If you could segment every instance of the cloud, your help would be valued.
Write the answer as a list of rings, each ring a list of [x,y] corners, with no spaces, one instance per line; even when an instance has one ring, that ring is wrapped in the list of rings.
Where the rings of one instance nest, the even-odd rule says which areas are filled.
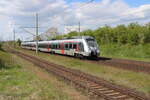
[[[40,26],[49,27],[57,27],[62,33],[63,31],[64,26],[66,26],[77,25],[80,20],[81,24],[81,25],[90,29],[94,29],[101,26],[108,25],[128,24],[128,23],[136,21],[140,23],[144,23],[150,21],[149,16],[150,18],[150,4],[144,5],[142,5],[138,7],[132,7],[128,5],[130,4],[125,3],[124,0],[102,0],[86,4],[84,2],[80,2],[76,1],[76,2],[69,3],[64,0],[0,0],[0,27],[3,32],[12,31],[12,28],[14,28],[14,26],[10,25],[10,23],[16,24],[22,26],[35,26],[35,13],[38,12],[39,14],[39,24]],[[42,29],[41,27],[40,32],[42,32],[46,31],[46,28]],[[25,34],[27,34],[21,37],[26,37],[31,36],[26,33]],[[15,25],[15,27],[15,28],[20,31],[22,30],[18,29]],[[34,32],[34,28],[30,31]],[[7,38],[11,34],[8,34]],[[0,30],[0,34],[2,33]]]
[[[12,29],[13,31],[12,27],[13,23],[14,23],[12,18],[4,15],[0,15],[0,40],[12,39]]]
[[[122,13],[122,16],[125,16],[126,19],[143,19],[150,16],[149,12],[150,14],[150,4],[148,5],[143,5],[137,8],[131,8],[127,10],[125,11],[127,12]]]
[[[89,4],[88,5],[78,9],[77,7],[76,9],[76,13],[78,17],[78,19],[82,20],[83,21],[82,23],[86,25],[88,24],[88,26],[90,25],[91,27],[105,25],[105,24],[109,24],[114,23],[120,21],[120,17],[122,12],[126,11],[126,9],[129,9],[129,6],[121,0],[114,0],[116,1],[108,0],[104,0],[101,2],[96,2]]]

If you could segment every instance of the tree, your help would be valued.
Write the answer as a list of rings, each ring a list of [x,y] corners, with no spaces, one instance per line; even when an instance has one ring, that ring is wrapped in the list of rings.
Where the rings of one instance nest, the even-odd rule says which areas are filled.
[[[78,34],[78,32],[74,31],[69,33],[68,33],[67,37],[77,36]]]
[[[83,35],[87,35],[95,37],[98,43],[101,44],[108,44],[112,43],[123,44],[127,44],[136,45],[150,43],[150,23],[149,23],[145,25],[141,25],[136,22],[135,23],[131,23],[127,26],[123,25],[119,25],[115,27],[111,27],[106,25],[107,26],[97,28],[96,30],[87,30],[80,32],[81,37]],[[64,37],[68,37],[77,36],[78,34],[78,32],[70,32],[69,34],[65,35],[64,36]]]
[[[21,46],[21,42],[23,42],[19,39],[18,38],[17,43],[20,47]]]

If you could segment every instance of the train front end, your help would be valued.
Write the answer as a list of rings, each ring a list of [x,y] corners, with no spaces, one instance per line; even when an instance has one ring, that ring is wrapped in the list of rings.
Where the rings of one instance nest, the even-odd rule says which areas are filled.
[[[100,53],[99,47],[96,40],[92,37],[86,37],[85,40],[88,48],[88,52],[89,56],[93,57],[97,57],[101,54]]]

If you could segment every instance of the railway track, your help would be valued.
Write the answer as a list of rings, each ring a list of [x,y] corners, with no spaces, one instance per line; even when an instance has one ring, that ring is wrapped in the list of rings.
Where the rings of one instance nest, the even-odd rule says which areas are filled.
[[[106,100],[150,100],[150,98],[147,98],[143,93],[137,92],[131,89],[127,89],[126,87],[117,85],[115,84],[109,83],[109,82],[95,76],[90,75],[82,72],[81,71],[68,68],[65,67],[61,65],[59,65],[45,61],[45,60],[35,57],[19,52],[15,51],[11,51],[11,52],[28,61],[29,61],[38,66],[45,69],[47,71],[54,74],[55,75],[73,84],[78,87],[84,89],[82,90],[89,91],[87,92],[93,95],[91,96],[95,96],[99,99],[102,98]]]
[[[106,65],[108,67],[113,67],[127,70],[135,72],[142,72],[148,74],[150,74],[150,62],[138,61],[133,60],[121,59],[114,58],[102,57],[98,57],[98,59],[92,59],[90,58],[82,60],[82,61],[87,62],[88,62],[100,65]],[[63,57],[67,57],[69,56],[65,56]],[[72,57],[72,59],[76,59],[74,58]]]
[[[93,60],[89,59],[91,60],[86,60],[86,61],[97,64],[100,64],[113,67],[124,69],[136,72],[141,72],[145,73],[150,74],[150,62],[138,61],[124,59],[110,58],[102,57],[100,57],[96,60],[98,61]]]

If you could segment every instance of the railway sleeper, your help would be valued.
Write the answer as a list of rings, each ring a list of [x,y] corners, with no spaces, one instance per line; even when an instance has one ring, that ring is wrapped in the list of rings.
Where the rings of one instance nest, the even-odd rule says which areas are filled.
[[[118,100],[116,99],[111,97],[99,92],[100,91],[96,91],[92,89],[90,89],[89,93],[92,95],[97,95],[95,96],[100,97],[107,100]]]
[[[103,87],[105,88],[96,89],[99,91],[109,90],[110,89]]]
[[[118,94],[120,94],[120,92],[115,92],[111,93],[106,93],[106,95],[110,96],[114,96]]]
[[[105,86],[111,88],[112,86],[112,89],[119,91],[119,92],[118,96],[116,95],[111,95],[113,94],[109,95],[107,94],[109,93],[103,94],[105,93],[101,93],[99,94],[107,98],[109,96],[113,96],[118,97],[119,100],[119,96],[122,100],[123,96],[131,95],[130,96],[135,98],[135,100],[149,100],[147,99],[143,99],[142,95],[141,97],[139,96],[138,98],[136,94],[138,94],[136,92],[126,91],[125,89],[121,89],[120,87],[120,89],[114,86],[115,85],[105,84],[107,82],[100,82],[100,84],[104,86],[105,88]],[[16,54],[20,56],[21,56],[21,57],[26,59],[26,60],[30,61],[39,66],[41,67],[45,66],[44,67],[44,69],[49,70],[48,68],[45,68],[47,65],[51,65],[48,63],[44,64],[46,62],[42,62],[43,64],[39,64],[38,61],[40,62],[41,60],[40,59],[32,60],[36,57],[31,57],[24,54],[25,55],[21,55],[21,53]],[[88,86],[84,84],[86,83],[84,82],[88,82],[86,81],[85,80],[92,81],[96,80],[94,78],[94,80],[90,78],[87,77],[83,80],[85,81],[83,81],[77,84],[80,84],[81,87],[85,88]],[[59,74],[59,75],[59,76],[64,77],[68,80],[72,80],[69,78],[70,79],[66,78],[68,76],[66,75],[72,75],[70,74],[65,74],[66,76],[61,75],[62,73],[60,75],[59,72],[63,72],[62,71],[56,72],[52,71],[54,73],[57,75]],[[70,73],[74,71],[72,70],[69,71],[69,69],[66,71],[65,70],[65,68],[60,68],[61,69],[63,69],[65,73],[66,72],[70,72]],[[81,73],[80,72],[78,73],[74,73],[76,72],[72,73],[73,75],[77,76]],[[59,69],[58,65],[54,71],[58,71],[56,69]],[[93,91],[99,90],[101,89],[96,89]],[[102,90],[105,91],[107,90]],[[114,99],[109,99],[112,100]],[[123,97],[125,98],[127,97]],[[84,77],[84,74],[83,75]]]
[[[115,91],[113,90],[107,90],[102,92],[106,94],[107,93],[113,93]]]
[[[119,96],[114,97],[112,98],[118,99],[122,99],[123,100],[127,98],[129,96],[125,95],[121,95]]]
[[[85,84],[84,83],[84,82],[77,83],[77,81],[76,84],[77,84],[81,87],[83,88],[87,88]],[[72,80],[67,78],[67,80],[73,83],[75,83],[76,80],[72,81]],[[92,94],[94,94],[93,90],[90,89],[89,92],[90,90]],[[92,86],[92,88],[93,88],[93,87]],[[98,96],[98,95],[97,94],[97,96]],[[119,98],[119,97],[118,96],[118,98]]]

